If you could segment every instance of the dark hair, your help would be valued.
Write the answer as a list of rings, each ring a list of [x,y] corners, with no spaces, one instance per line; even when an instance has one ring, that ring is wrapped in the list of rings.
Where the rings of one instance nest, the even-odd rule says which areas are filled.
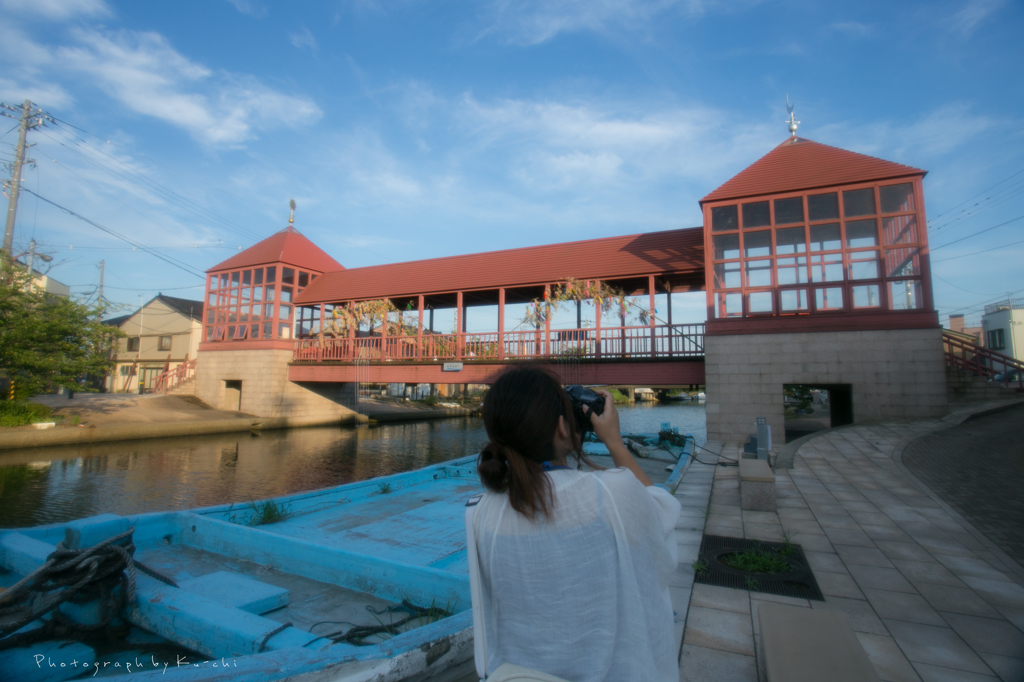
[[[553,493],[550,480],[542,468],[542,463],[556,458],[555,438],[559,417],[564,417],[573,447],[572,455],[592,466],[581,450],[581,437],[574,419],[571,400],[552,371],[538,366],[521,366],[509,369],[492,386],[485,397],[482,413],[489,441],[481,450],[478,462],[478,473],[483,484],[490,490],[500,493],[507,492],[511,506],[520,513],[533,518],[538,511],[549,517],[553,506]]]

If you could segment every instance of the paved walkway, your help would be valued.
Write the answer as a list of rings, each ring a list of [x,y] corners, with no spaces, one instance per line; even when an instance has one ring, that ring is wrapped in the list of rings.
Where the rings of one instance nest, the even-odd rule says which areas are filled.
[[[932,496],[893,457],[908,440],[949,426],[948,422],[938,421],[855,427],[834,431],[807,442],[797,451],[793,470],[777,470],[778,512],[745,512],[740,510],[738,468],[715,467],[712,493],[703,529],[704,533],[778,541],[786,536],[803,547],[825,597],[824,603],[696,584],[692,585],[681,653],[681,680],[758,681],[758,606],[770,601],[818,609],[836,609],[847,614],[860,641],[883,681],[1024,679],[1024,581],[1018,575],[1019,567],[956,512]],[[692,582],[696,551],[688,534],[679,533],[681,558],[676,583]],[[685,501],[690,476],[695,476],[692,499],[697,506],[709,467],[693,464],[679,491]],[[708,447],[733,460],[740,457],[740,448],[708,443]],[[695,505],[687,518],[696,521],[701,510]]]
[[[907,446],[902,455],[903,464],[923,483],[1016,561],[1024,566],[1024,421],[1024,404],[1012,409],[978,418],[955,427],[922,437]]]

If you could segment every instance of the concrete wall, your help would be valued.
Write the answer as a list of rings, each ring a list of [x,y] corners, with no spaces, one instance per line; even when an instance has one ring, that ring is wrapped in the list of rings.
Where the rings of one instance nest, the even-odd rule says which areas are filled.
[[[261,349],[257,350],[200,351],[197,365],[196,396],[212,407],[227,410],[232,391],[226,385],[227,381],[241,381],[241,397],[240,410],[245,413],[267,418],[287,418],[289,426],[297,426],[345,422],[355,418],[355,412],[347,406],[355,403],[355,384],[329,383],[296,383],[288,380],[288,363],[292,358],[292,351],[285,349]]]
[[[849,384],[852,388],[854,424],[869,424],[944,416],[948,410],[945,364],[940,329],[735,335],[706,337],[707,427],[709,439],[737,443],[756,432],[755,421],[758,416],[765,416],[772,430],[774,444],[784,443],[783,385],[788,384]]]

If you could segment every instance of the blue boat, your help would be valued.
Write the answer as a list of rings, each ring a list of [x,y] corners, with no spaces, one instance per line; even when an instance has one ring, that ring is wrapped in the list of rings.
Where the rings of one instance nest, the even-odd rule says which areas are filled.
[[[122,535],[134,544],[134,596],[108,624],[122,633],[115,646],[81,637],[42,641],[0,651],[0,667],[6,679],[64,679],[122,674],[165,680],[246,680],[266,682],[303,676],[303,680],[459,680],[473,677],[472,621],[464,522],[465,501],[481,491],[473,456],[405,473],[243,505],[224,505],[185,511],[121,516],[106,514],[66,523],[0,532],[0,632],[12,617],[3,615],[4,599],[23,578],[42,568],[60,545],[67,550],[90,548]],[[657,458],[638,460],[651,477],[673,493],[692,456],[692,437],[667,462]],[[58,608],[60,621],[87,625],[103,622],[111,594],[82,603],[63,602]],[[40,620],[18,629],[16,636],[31,637]],[[126,582],[110,592],[127,591]]]

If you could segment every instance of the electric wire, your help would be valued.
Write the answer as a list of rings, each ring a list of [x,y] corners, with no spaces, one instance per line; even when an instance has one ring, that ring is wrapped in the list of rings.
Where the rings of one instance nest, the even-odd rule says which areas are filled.
[[[1017,241],[978,251],[966,254],[964,254],[948,258],[940,259],[932,261],[932,263],[938,263],[958,259],[989,252],[1024,243],[1024,239],[1020,241]]]
[[[205,274],[193,268],[189,265],[153,250],[87,218],[76,212],[40,195],[28,188],[22,186],[22,190],[30,193],[47,203],[70,215],[79,219],[117,238],[141,249],[157,258],[194,276],[205,278]]]
[[[994,226],[980,230],[971,234],[933,248],[931,250],[932,252],[960,242],[1001,227],[1015,222],[1024,218],[1024,214],[1016,217]]]

